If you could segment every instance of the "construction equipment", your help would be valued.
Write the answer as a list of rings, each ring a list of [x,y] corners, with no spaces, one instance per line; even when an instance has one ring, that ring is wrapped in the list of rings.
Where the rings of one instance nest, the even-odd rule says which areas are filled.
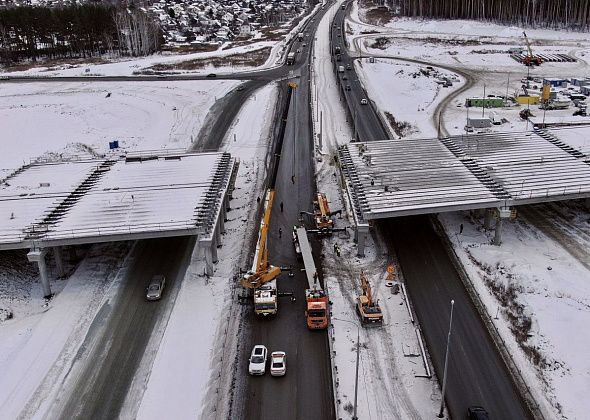
[[[314,213],[303,211],[300,212],[301,215],[305,214],[313,217],[315,228],[308,231],[323,235],[331,234],[335,231],[344,231],[346,228],[335,229],[332,217],[337,214],[341,214],[341,210],[331,211],[330,210],[327,197],[324,193],[316,193],[316,199],[313,203],[314,207]]]
[[[318,277],[310,246],[305,228],[300,227],[296,229],[296,234],[303,258],[308,285],[308,287],[305,292],[306,300],[306,308],[305,315],[308,329],[327,329],[329,322],[329,300],[327,294],[322,288],[318,281]]]
[[[371,287],[367,278],[363,271],[361,271],[360,280],[361,278],[361,286],[363,293],[358,298],[356,309],[363,325],[370,326],[378,326],[383,324],[383,315],[378,303],[373,301],[373,299]]]
[[[523,31],[525,42],[527,46],[528,51],[528,55],[523,58],[522,63],[527,66],[538,66],[542,64],[543,60],[539,57],[534,55],[531,48],[530,43],[526,34],[527,33]]]
[[[281,273],[281,268],[269,264],[268,260],[267,241],[268,231],[274,196],[274,190],[268,190],[265,199],[265,206],[264,215],[260,226],[259,237],[252,269],[245,274],[241,281],[242,286],[250,289],[254,289],[254,297],[255,313],[265,315],[277,313],[277,304],[276,279]],[[274,283],[266,285],[271,282]]]

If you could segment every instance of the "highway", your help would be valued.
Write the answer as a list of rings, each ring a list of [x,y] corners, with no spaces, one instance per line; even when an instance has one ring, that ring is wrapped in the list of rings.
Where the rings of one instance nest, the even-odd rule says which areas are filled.
[[[470,405],[482,405],[488,410],[492,419],[521,419],[530,418],[531,414],[516,389],[505,365],[500,358],[493,342],[464,288],[457,272],[439,237],[432,226],[429,217],[420,216],[383,220],[376,224],[388,241],[389,252],[397,255],[405,280],[410,298],[423,331],[437,377],[442,381],[451,299],[455,299],[455,309],[447,388],[445,398],[450,415],[454,418],[462,418]],[[360,105],[360,99],[366,95],[359,83],[353,65],[351,70],[345,71],[349,79],[355,81],[345,95],[350,114],[357,116],[357,120],[367,118],[367,114],[375,114],[373,107],[368,105]],[[367,122],[357,122],[357,137],[363,141],[381,140],[389,137],[377,116],[373,115]],[[338,35],[343,29],[345,10],[338,10],[332,30],[331,38],[333,45],[342,43]],[[346,66],[352,59],[343,47],[341,63]]]
[[[295,76],[291,81],[297,83],[290,105],[286,128],[281,151],[275,186],[275,202],[270,225],[269,258],[272,265],[293,266],[293,278],[284,273],[278,279],[278,292],[293,292],[295,303],[287,297],[279,298],[278,314],[270,319],[256,318],[252,309],[248,313],[249,336],[246,341],[239,371],[246,377],[243,394],[240,398],[244,408],[235,410],[236,414],[245,419],[335,419],[327,331],[308,331],[305,318],[305,301],[304,292],[307,284],[302,262],[297,260],[291,238],[292,227],[298,223],[299,211],[312,211],[312,202],[315,186],[309,102],[309,75],[308,66],[313,35],[318,22],[314,22],[306,31],[308,36],[301,42],[295,42],[294,47],[302,49],[294,66],[286,68]],[[280,350],[287,353],[287,375],[280,378],[271,377],[268,373],[260,377],[249,377],[247,373],[247,359],[254,344],[264,344],[270,352]],[[317,240],[312,240],[317,262],[319,246]],[[280,210],[280,202],[284,202],[284,211]],[[279,228],[283,231],[279,238]]]

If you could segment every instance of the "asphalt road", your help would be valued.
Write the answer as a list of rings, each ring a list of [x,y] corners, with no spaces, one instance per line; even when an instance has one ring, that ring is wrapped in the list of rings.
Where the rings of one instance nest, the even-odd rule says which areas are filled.
[[[454,328],[446,394],[447,406],[452,418],[463,418],[469,405],[482,405],[489,411],[492,419],[520,419],[529,418],[530,414],[521,397],[517,391],[505,365],[500,358],[488,333],[464,288],[457,272],[443,246],[442,241],[433,228],[427,215],[379,221],[377,226],[383,232],[391,251],[397,255],[408,288],[408,292],[424,334],[437,376],[442,382],[451,298],[455,300]],[[364,141],[377,140],[389,138],[378,117],[374,116],[368,124],[357,123],[358,138]],[[354,115],[359,106],[359,96],[365,94],[359,85],[353,84],[345,97],[350,111]],[[335,24],[332,28],[332,43],[341,43],[337,30],[343,26],[345,11],[339,10],[335,17]],[[375,113],[372,106],[365,105],[361,118],[365,118],[366,113]],[[349,79],[358,80],[353,67],[346,72]],[[351,57],[343,50],[342,61],[345,65],[350,62]]]
[[[195,242],[194,238],[184,237],[144,240],[138,243],[131,256],[133,262],[126,277],[122,281],[122,289],[114,302],[105,302],[93,322],[77,357],[77,361],[82,363],[84,367],[67,386],[74,390],[65,400],[58,402],[58,407],[54,410],[55,416],[61,419],[112,419],[117,418],[154,328],[159,321],[167,319],[173,306],[183,277],[189,262],[190,252]],[[158,301],[147,301],[145,297],[145,289],[154,274],[165,274],[166,284],[162,299]]]
[[[282,147],[275,186],[275,202],[271,219],[269,245],[269,259],[273,265],[294,267],[294,278],[283,272],[278,281],[279,292],[292,292],[296,300],[292,302],[288,297],[280,297],[278,314],[273,318],[267,319],[255,317],[253,310],[249,311],[248,320],[250,334],[246,344],[239,371],[246,377],[245,389],[243,397],[244,410],[239,410],[243,419],[335,419],[327,331],[309,331],[306,326],[304,293],[307,283],[305,275],[302,271],[303,264],[297,260],[291,238],[292,227],[298,223],[299,211],[312,211],[312,201],[315,188],[309,103],[309,73],[307,67],[316,21],[306,30],[308,34],[303,42],[296,42],[293,47],[303,49],[295,66],[286,68],[299,78],[291,79],[299,85],[293,95]],[[270,352],[280,350],[287,352],[287,375],[276,379],[268,374],[260,377],[249,377],[247,371],[247,359],[254,344],[265,344]],[[318,266],[319,242],[312,240]],[[280,211],[280,202],[284,202],[284,211]],[[279,228],[283,231],[279,238]],[[295,174],[295,183],[291,181]]]

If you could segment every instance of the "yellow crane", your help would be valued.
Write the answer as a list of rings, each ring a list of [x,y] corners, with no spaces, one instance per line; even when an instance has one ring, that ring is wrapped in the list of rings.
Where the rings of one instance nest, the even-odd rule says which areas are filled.
[[[281,273],[281,268],[269,264],[268,260],[267,241],[268,232],[275,192],[272,189],[267,191],[265,199],[265,209],[263,219],[261,223],[258,242],[256,250],[255,259],[251,270],[245,274],[241,281],[242,286],[246,288],[256,289],[264,284],[277,278]]]

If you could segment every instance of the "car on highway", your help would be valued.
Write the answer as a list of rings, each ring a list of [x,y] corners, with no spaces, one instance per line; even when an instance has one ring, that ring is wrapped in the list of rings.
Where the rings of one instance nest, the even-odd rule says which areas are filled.
[[[210,73],[209,75],[208,73],[206,77],[209,78],[214,78],[218,76],[214,73]]]
[[[146,299],[152,301],[161,299],[164,287],[165,287],[165,276],[160,274],[158,275],[154,275],[151,280],[146,290]]]
[[[360,102],[361,104],[362,105],[367,105],[368,103],[367,99],[363,98],[363,100],[362,98]]]
[[[244,90],[244,86],[243,85],[239,85],[236,89],[238,91],[242,91]]]
[[[489,420],[489,416],[488,413],[483,407],[479,406],[470,406],[468,409],[468,419],[471,420]]]
[[[348,80],[348,79],[347,75],[345,75],[341,78],[344,80]]]
[[[351,64],[347,64],[346,66],[346,70],[351,70]]]
[[[271,353],[271,361],[270,372],[272,376],[284,376],[286,373],[286,353],[282,351],[276,351]]]
[[[249,371],[250,375],[264,375],[266,370],[266,364],[268,351],[264,345],[255,345],[252,351],[249,361]]]
[[[350,91],[351,90],[351,86],[350,85],[346,85],[345,88],[346,91]]]

